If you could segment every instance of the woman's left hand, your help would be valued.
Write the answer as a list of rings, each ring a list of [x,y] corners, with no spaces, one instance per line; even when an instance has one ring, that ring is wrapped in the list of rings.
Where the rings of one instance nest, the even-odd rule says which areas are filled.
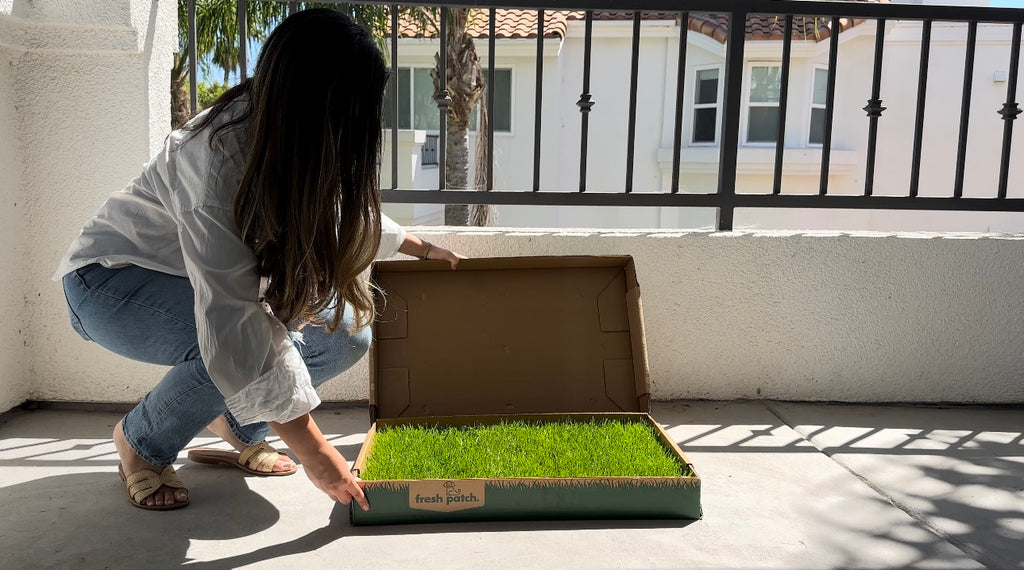
[[[443,260],[448,262],[453,270],[456,269],[458,264],[461,259],[465,259],[467,257],[437,245],[430,244],[430,247],[426,255],[426,259],[433,260]]]
[[[461,259],[466,259],[466,256],[454,252],[448,249],[431,243],[411,233],[406,233],[405,239],[398,249],[399,252],[408,255],[424,260],[440,260],[447,261],[453,270],[457,268],[458,264]]]

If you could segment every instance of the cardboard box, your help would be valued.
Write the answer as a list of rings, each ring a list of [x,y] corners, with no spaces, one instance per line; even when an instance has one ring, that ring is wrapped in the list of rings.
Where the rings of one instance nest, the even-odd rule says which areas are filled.
[[[364,489],[372,508],[366,513],[357,507],[350,509],[354,525],[479,520],[603,518],[701,518],[700,481],[689,460],[649,414],[649,379],[639,290],[632,258],[627,256],[484,258],[463,260],[455,272],[445,262],[397,261],[375,263],[371,278],[380,289],[370,357],[370,406],[371,426],[353,468],[364,470],[377,432],[402,423],[459,426],[496,423],[505,419],[544,421],[611,419],[648,423],[668,452],[692,471],[694,476],[364,481]]]

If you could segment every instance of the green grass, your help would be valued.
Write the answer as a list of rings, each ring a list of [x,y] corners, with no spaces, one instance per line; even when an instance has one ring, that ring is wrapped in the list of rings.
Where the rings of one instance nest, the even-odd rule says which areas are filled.
[[[527,423],[520,421],[462,428],[427,426],[393,426],[376,433],[374,446],[360,477],[365,480],[549,477],[559,478],[586,477],[643,476],[647,477],[690,475],[689,470],[679,463],[660,443],[651,427],[641,423],[604,420],[584,422]]]

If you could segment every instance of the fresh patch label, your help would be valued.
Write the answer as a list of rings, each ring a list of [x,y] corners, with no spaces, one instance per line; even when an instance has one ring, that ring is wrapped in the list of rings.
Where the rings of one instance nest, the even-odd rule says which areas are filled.
[[[485,480],[421,480],[411,482],[409,486],[409,507],[413,509],[442,512],[450,512],[482,507],[485,503]]]

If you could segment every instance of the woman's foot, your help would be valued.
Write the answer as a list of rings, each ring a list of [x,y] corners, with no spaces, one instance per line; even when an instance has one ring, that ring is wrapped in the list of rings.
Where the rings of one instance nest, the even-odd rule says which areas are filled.
[[[225,441],[240,453],[246,450],[249,446],[237,438],[228,423],[226,417],[222,414],[210,424],[206,428]],[[281,453],[270,472],[275,473],[291,473],[295,471],[296,467],[294,461],[284,454]]]
[[[128,475],[144,469],[159,474],[163,471],[164,467],[158,467],[145,461],[135,453],[129,444],[124,434],[122,422],[120,420],[115,426],[113,432],[113,440],[119,456],[123,472]],[[189,499],[188,491],[183,488],[174,488],[164,485],[151,495],[141,500],[140,504],[147,506],[172,506],[176,504],[187,504]]]

